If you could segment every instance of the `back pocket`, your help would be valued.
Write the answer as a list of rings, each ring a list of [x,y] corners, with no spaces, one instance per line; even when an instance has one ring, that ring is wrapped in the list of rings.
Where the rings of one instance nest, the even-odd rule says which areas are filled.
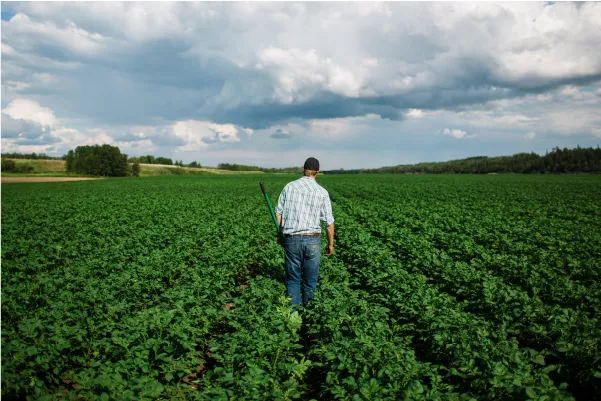
[[[316,243],[318,244],[308,244],[306,250],[307,254],[307,258],[312,259],[314,259],[320,255],[320,243]]]

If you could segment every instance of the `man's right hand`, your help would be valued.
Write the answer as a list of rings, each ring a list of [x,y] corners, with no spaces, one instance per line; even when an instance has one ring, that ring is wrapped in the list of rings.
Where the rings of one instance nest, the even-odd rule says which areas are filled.
[[[334,246],[332,244],[328,244],[326,247],[325,257],[326,256],[331,256],[333,254]]]

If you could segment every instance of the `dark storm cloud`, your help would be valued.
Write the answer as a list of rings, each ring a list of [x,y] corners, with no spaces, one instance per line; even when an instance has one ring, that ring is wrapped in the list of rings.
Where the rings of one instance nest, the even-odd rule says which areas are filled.
[[[584,84],[600,79],[600,73],[583,74],[578,71],[555,76],[542,75],[502,76],[496,54],[483,51],[454,50],[454,44],[444,40],[445,31],[440,27],[430,27],[425,7],[390,5],[391,12],[421,15],[429,34],[413,32],[408,26],[400,24],[388,32],[377,28],[377,23],[357,27],[356,47],[378,60],[400,60],[409,68],[405,74],[427,73],[434,77],[430,81],[409,87],[399,93],[385,93],[350,97],[318,87],[302,100],[283,102],[271,95],[279,87],[278,74],[255,68],[258,49],[251,56],[238,45],[262,35],[258,29],[247,37],[233,31],[216,38],[212,47],[209,36],[217,24],[231,24],[230,13],[251,24],[236,5],[176,6],[169,8],[175,25],[172,35],[164,34],[144,40],[130,41],[116,22],[105,28],[81,6],[61,6],[39,8],[32,4],[11,6],[33,16],[3,27],[3,42],[34,56],[60,63],[75,63],[79,66],[72,71],[52,72],[57,78],[51,87],[25,89],[26,94],[47,94],[56,106],[56,113],[85,115],[98,123],[149,124],[161,120],[203,119],[223,123],[235,123],[257,129],[295,119],[322,119],[376,114],[387,119],[398,120],[407,108],[437,109],[458,107],[492,100],[548,91],[567,83],[577,82]],[[87,29],[105,35],[80,34],[71,39],[64,30],[67,17]],[[478,24],[467,18],[455,29],[460,33],[473,29],[473,36],[483,35]],[[491,27],[511,21],[511,15],[504,13],[490,18]],[[3,54],[8,63],[23,66],[23,56]],[[312,12],[325,15],[334,11],[326,6],[308,5]],[[32,73],[49,71],[44,65],[27,63],[26,68]],[[12,72],[2,70],[3,79],[21,79]],[[227,57],[237,54],[248,62],[237,64]],[[289,6],[273,5],[274,11],[289,12]],[[176,29],[178,24],[190,24],[191,32]],[[492,35],[503,35],[501,28],[494,27]],[[216,14],[207,20],[204,15],[209,9]],[[545,45],[535,41],[530,47],[536,49]],[[192,23],[195,12],[203,22]],[[50,33],[39,35],[40,25]],[[386,81],[375,85],[385,89]]]
[[[515,100],[534,94],[550,93],[566,85],[593,85],[601,78],[601,57],[597,46],[601,38],[595,17],[598,5],[544,4],[384,3],[350,3],[345,7],[328,3],[70,3],[2,3],[3,16],[12,13],[11,22],[2,21],[2,107],[22,96],[52,109],[58,118],[85,119],[91,127],[168,126],[177,121],[196,120],[265,130],[265,138],[284,139],[286,132],[273,131],[274,125],[290,123],[303,124],[311,120],[377,115],[386,120],[401,121],[409,109],[428,111],[460,111],[486,107],[491,100]],[[182,146],[187,141],[166,130],[146,135],[157,146]],[[236,142],[217,134],[200,139],[207,144]],[[137,142],[142,138],[126,133],[116,141]]]
[[[487,63],[475,63],[473,59],[457,61],[458,67],[448,67],[446,82],[434,83],[399,94],[350,98],[342,95],[325,91],[317,91],[307,100],[289,104],[275,101],[268,96],[276,84],[265,73],[241,68],[220,57],[206,57],[203,62],[182,56],[186,49],[167,41],[149,43],[137,52],[119,55],[111,62],[100,61],[95,64],[84,63],[77,70],[65,73],[59,80],[64,85],[48,87],[43,91],[53,99],[54,109],[59,114],[74,113],[87,116],[98,123],[151,124],[158,119],[165,121],[192,119],[213,121],[222,124],[232,123],[255,129],[267,128],[278,123],[295,120],[353,117],[374,114],[390,120],[401,120],[404,111],[410,108],[430,109],[455,108],[505,98],[512,98],[531,93],[543,93],[567,84],[588,84],[601,79],[601,74],[584,77],[536,78],[514,81],[505,81],[493,74]],[[23,92],[33,94],[37,89],[31,88]],[[453,73],[452,68],[457,68],[461,72]]]
[[[1,134],[2,138],[19,138],[34,139],[44,135],[43,126],[35,122],[21,119],[14,119],[10,116],[2,112],[1,121]]]

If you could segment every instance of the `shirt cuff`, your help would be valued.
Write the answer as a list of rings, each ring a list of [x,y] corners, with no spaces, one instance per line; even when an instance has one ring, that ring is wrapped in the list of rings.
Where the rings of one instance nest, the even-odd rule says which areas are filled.
[[[328,216],[325,218],[321,220],[328,226],[334,223],[334,219],[333,216]]]

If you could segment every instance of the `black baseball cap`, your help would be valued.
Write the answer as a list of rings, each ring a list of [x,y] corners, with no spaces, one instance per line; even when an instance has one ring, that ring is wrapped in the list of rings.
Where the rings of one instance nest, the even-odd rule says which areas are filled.
[[[306,170],[319,171],[319,162],[316,158],[310,157],[305,161],[303,169],[304,168]]]

